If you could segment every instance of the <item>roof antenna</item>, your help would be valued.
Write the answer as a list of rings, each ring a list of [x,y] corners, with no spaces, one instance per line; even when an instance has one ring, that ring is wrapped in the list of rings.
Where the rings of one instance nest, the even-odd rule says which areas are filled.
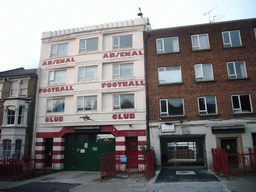
[[[209,11],[203,14],[205,16],[207,14],[209,14],[209,23],[213,22],[211,20],[211,15],[210,15],[213,10],[219,6],[217,6],[215,7]]]
[[[142,14],[141,10],[139,6],[139,13],[136,15],[141,16],[142,19],[143,17],[143,12]]]

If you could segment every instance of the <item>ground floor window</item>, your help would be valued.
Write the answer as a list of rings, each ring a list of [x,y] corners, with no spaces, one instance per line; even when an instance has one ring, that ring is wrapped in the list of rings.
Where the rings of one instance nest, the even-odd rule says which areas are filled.
[[[256,149],[256,133],[252,133],[253,143],[254,148]]]
[[[11,154],[11,140],[7,139],[5,140],[3,140],[3,151],[2,155],[5,156],[10,156]]]

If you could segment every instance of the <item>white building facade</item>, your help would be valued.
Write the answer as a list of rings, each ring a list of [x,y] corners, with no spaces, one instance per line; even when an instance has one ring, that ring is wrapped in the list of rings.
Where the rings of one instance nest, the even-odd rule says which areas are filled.
[[[36,116],[34,136],[34,152],[39,162],[38,169],[44,165],[44,160],[47,156],[47,165],[55,169],[78,170],[99,170],[100,158],[103,152],[117,151],[125,155],[129,158],[132,153],[140,150],[140,146],[146,144],[146,107],[144,57],[143,32],[149,25],[146,18],[140,18],[133,20],[52,32],[43,32],[42,41],[39,72],[38,96],[36,110]]]

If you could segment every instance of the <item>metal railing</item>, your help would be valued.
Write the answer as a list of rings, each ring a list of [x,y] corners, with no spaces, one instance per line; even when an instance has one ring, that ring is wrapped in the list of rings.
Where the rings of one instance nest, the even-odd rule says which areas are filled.
[[[248,153],[234,154],[227,154],[224,149],[212,149],[213,163],[213,167],[215,172],[219,174],[225,174],[228,180],[230,179],[230,174],[241,174],[252,173],[256,173],[256,149],[248,148]]]
[[[143,155],[140,151],[136,155],[134,152],[133,156],[128,156],[124,154],[117,152],[113,152],[105,153],[102,155],[101,162],[101,180],[103,180],[112,177],[110,176],[114,176],[117,174],[140,174],[145,175],[146,179],[148,180],[154,176],[154,151],[151,151]]]

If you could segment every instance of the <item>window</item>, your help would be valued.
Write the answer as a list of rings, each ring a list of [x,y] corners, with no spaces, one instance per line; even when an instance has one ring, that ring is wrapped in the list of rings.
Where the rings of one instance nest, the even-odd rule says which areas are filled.
[[[252,108],[251,103],[250,95],[246,94],[244,95],[233,95],[231,96],[232,100],[233,113],[245,113],[252,112]]]
[[[119,64],[117,65],[113,65],[113,78],[120,78],[133,77],[133,64]]]
[[[11,81],[10,96],[27,96],[28,84],[28,80],[24,79],[26,80],[19,80]]]
[[[20,106],[19,108],[18,117],[18,124],[22,124],[23,126],[24,122],[24,115],[25,107],[24,106]]]
[[[227,62],[228,76],[229,79],[246,78],[247,76],[246,70],[245,63],[244,61],[236,61],[234,62]]]
[[[183,99],[181,98],[175,98],[171,99],[160,99],[160,116],[177,116],[184,115],[184,108]]]
[[[93,51],[98,50],[98,38],[94,38],[92,39],[80,40],[80,53],[85,52]]]
[[[48,99],[47,102],[47,113],[62,112],[64,112],[65,102],[65,100],[63,99]]]
[[[51,45],[51,57],[60,56],[67,55],[68,53],[68,43],[63,43],[65,44],[59,44]]]
[[[132,35],[127,35],[125,36],[117,36],[113,37],[113,49],[119,49],[132,47]]]
[[[0,99],[2,96],[3,83],[0,83]]]
[[[199,50],[208,49],[210,48],[209,43],[208,34],[201,34],[197,35],[193,35],[191,36],[192,42],[192,50]]]
[[[194,66],[195,68],[195,73],[196,81],[207,81],[215,79],[213,77],[213,73],[212,64],[198,64]]]
[[[22,140],[18,139],[17,138],[15,145],[15,155],[17,155],[21,154],[21,148]]]
[[[240,31],[238,30],[234,30],[236,31],[230,31],[222,32],[223,41],[224,47],[232,47],[241,46],[242,44],[240,36]]]
[[[5,140],[3,140],[3,154],[1,155],[6,156],[10,156],[11,154],[11,140],[7,139]]]
[[[89,66],[87,67],[79,67],[78,70],[78,81],[89,80],[93,80],[97,79],[97,74],[98,66]]]
[[[170,37],[168,38],[161,38],[156,40],[157,46],[157,52],[158,54],[163,53],[168,53],[179,52],[179,46],[178,37]]]
[[[181,67],[179,66],[177,67],[166,67],[158,68],[158,79],[160,84],[163,83],[177,83],[182,82],[181,73]]]
[[[254,32],[255,38],[256,40],[256,28],[254,28]]]
[[[13,125],[15,121],[15,106],[8,106],[7,109],[7,117],[6,115],[7,119],[7,124],[9,125]]]
[[[64,83],[66,82],[66,70],[59,70],[57,71],[49,71],[49,84],[53,84]]]
[[[199,114],[217,114],[217,110],[216,99],[214,96],[210,96],[206,97],[198,97],[198,104]]]
[[[86,96],[84,97],[77,97],[77,110],[80,111],[95,110],[97,110],[97,96]]]
[[[127,109],[134,108],[134,94],[129,94],[125,95],[114,95],[114,109]]]

